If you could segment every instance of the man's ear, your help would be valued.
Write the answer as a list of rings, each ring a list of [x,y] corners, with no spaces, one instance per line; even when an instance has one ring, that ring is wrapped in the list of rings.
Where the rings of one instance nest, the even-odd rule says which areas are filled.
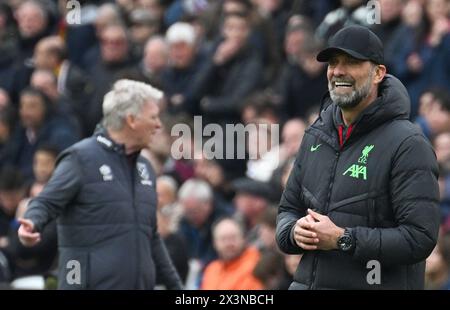
[[[125,122],[131,129],[135,129],[136,119],[135,115],[129,114],[127,114],[125,118]]]
[[[374,82],[377,84],[378,84],[383,80],[385,76],[387,71],[386,66],[382,65],[378,65],[376,66]]]

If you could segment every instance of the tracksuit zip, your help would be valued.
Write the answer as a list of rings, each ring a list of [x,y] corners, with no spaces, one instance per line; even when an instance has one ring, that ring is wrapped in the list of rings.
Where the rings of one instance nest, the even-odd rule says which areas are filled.
[[[335,152],[335,159],[331,177],[330,176],[330,181],[329,186],[328,195],[324,211],[324,215],[328,214],[328,210],[330,202],[331,197],[331,193],[332,187],[334,183],[334,179],[336,174],[336,170],[338,161],[343,148],[343,145],[340,150]],[[318,256],[317,258],[318,253],[316,251],[313,262],[312,275],[311,283],[309,289],[314,289],[315,287],[315,282],[316,272],[318,261]]]
[[[140,260],[139,241],[139,237],[138,233],[139,229],[137,213],[137,208],[135,202],[135,171],[136,167],[135,166],[136,162],[135,161],[133,165],[130,165],[127,158],[125,157],[123,162],[124,162],[126,168],[125,172],[126,171],[131,167],[131,171],[132,172],[128,173],[128,177],[131,183],[130,182],[130,187],[132,195],[132,205],[134,212],[134,218],[135,222],[134,229],[133,229],[135,237],[136,255],[136,272],[135,270],[136,275],[135,280],[136,278],[135,288],[137,289],[139,286],[139,276]]]

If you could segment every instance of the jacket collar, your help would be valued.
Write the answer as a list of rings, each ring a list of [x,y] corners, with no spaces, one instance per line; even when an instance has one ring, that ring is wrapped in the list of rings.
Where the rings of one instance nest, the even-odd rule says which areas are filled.
[[[108,150],[116,152],[120,154],[125,155],[125,147],[123,144],[119,144],[112,140],[107,131],[103,126],[99,124],[96,128],[93,135],[98,143],[104,148]]]

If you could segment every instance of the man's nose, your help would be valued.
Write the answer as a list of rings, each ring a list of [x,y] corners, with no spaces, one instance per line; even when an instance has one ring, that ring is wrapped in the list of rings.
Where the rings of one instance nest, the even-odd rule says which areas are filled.
[[[333,68],[332,70],[333,76],[344,76],[346,73],[345,66],[342,64],[336,64]]]
[[[162,125],[160,118],[158,118],[156,124],[156,128],[159,129],[163,126]]]

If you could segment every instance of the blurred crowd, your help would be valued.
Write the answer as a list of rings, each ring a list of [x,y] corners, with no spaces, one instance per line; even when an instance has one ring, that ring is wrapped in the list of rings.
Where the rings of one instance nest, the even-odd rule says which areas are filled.
[[[323,95],[327,92],[326,65],[314,59],[331,36],[344,26],[358,24],[369,27],[383,40],[388,73],[395,75],[405,84],[411,98],[411,120],[417,123],[434,146],[440,169],[442,227],[438,245],[427,261],[426,286],[431,289],[450,289],[450,0],[378,0],[381,23],[369,24],[372,6],[361,0],[79,0],[80,8],[79,20],[67,18],[67,0],[2,0],[0,4],[0,282],[8,283],[23,276],[42,275],[49,280],[54,274],[57,252],[56,222],[46,226],[40,245],[30,248],[22,247],[17,238],[18,220],[26,210],[27,201],[38,194],[52,175],[58,153],[79,140],[92,134],[101,118],[103,97],[115,81],[122,78],[144,81],[163,90],[162,114],[163,126],[158,140],[145,154],[158,172],[158,228],[178,271],[188,289],[287,289],[301,256],[281,254],[275,242],[277,205],[305,130],[318,116]],[[194,130],[193,115],[203,116],[203,124],[280,124],[279,135],[279,145],[271,145],[264,153],[252,149],[251,141],[246,145],[247,153],[257,152],[253,159],[213,160],[204,152],[196,153],[194,159],[173,159],[170,148],[176,137],[171,136],[172,127],[182,122]],[[195,144],[191,135],[186,143]]]

